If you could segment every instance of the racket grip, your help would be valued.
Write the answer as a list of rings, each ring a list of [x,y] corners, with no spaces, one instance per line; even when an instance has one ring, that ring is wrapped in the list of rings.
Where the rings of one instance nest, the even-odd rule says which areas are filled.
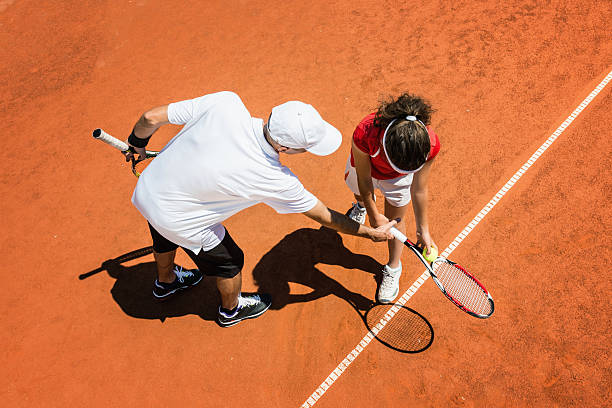
[[[403,243],[407,241],[407,237],[397,229],[394,227],[393,226],[390,230],[390,233],[398,240]]]
[[[112,136],[105,132],[101,129],[95,129],[92,134],[94,138],[101,141],[106,143],[111,146],[123,152],[129,150],[129,146],[124,142]]]

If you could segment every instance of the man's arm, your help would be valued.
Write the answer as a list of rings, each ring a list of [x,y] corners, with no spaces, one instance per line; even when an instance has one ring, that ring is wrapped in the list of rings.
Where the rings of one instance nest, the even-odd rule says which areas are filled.
[[[149,110],[142,115],[134,126],[133,131],[136,137],[140,139],[147,139],[160,127],[169,123],[168,116],[168,105],[164,105]]]
[[[360,224],[352,220],[348,217],[342,214],[328,208],[319,200],[315,206],[303,214],[325,226],[343,233],[368,238],[375,242],[384,241],[394,238],[388,230],[398,222],[394,220],[375,229]]]
[[[168,105],[164,105],[149,110],[142,115],[134,126],[132,133],[128,139],[128,143],[143,159],[146,153],[145,147],[149,139],[156,130],[162,126],[169,123],[168,116]],[[126,160],[131,160],[133,154],[130,152],[126,152]]]

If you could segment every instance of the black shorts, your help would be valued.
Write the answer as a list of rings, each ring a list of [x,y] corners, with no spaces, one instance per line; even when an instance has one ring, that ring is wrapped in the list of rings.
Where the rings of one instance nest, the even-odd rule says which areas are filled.
[[[244,264],[244,253],[231,237],[226,229],[224,238],[219,245],[208,251],[202,250],[197,254],[188,249],[181,247],[189,256],[193,261],[201,272],[209,276],[213,276],[225,278],[233,278],[240,272]],[[174,251],[180,246],[170,241],[157,232],[149,223],[149,227],[153,241],[153,248],[156,253],[162,253]]]

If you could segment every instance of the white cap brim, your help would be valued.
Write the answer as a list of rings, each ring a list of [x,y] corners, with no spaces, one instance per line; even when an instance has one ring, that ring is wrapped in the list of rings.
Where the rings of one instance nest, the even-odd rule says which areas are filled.
[[[324,122],[325,128],[325,135],[320,142],[315,145],[305,149],[311,153],[320,156],[325,156],[334,153],[340,146],[342,142],[342,137],[341,132],[327,122]]]

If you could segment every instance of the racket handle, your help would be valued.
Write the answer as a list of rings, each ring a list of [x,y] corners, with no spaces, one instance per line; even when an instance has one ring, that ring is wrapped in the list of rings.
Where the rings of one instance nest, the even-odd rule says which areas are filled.
[[[393,226],[390,230],[390,233],[398,240],[403,243],[405,243],[408,239],[406,236],[397,229],[394,227]]]
[[[111,146],[123,152],[129,150],[129,146],[124,142],[112,136],[105,132],[101,129],[95,129],[93,132],[93,137],[96,139],[106,143]]]

